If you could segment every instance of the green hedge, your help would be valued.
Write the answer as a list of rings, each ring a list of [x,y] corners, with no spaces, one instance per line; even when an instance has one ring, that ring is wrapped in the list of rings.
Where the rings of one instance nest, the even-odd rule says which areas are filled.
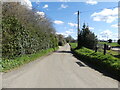
[[[27,29],[20,23],[18,19],[13,16],[9,16],[7,17],[3,17],[2,25],[3,29],[2,37],[3,35],[2,42],[2,58],[7,58],[9,59],[17,57],[21,55],[30,54],[32,54],[38,52],[42,50],[45,50],[49,48],[53,48],[58,46],[57,43],[58,43],[57,38],[54,34],[50,33],[48,34],[41,31],[33,30]]]
[[[54,51],[58,49],[58,46],[57,48],[53,48],[55,49],[51,48],[46,50],[43,50],[39,52],[29,55],[24,55],[20,57],[14,58],[16,59],[13,59],[9,60],[11,59],[2,60],[2,62],[0,62],[0,65],[2,65],[2,72],[6,72],[10,70],[21,66],[22,65],[26,64],[24,63],[29,63],[31,61],[35,60],[40,57],[48,54],[49,53]]]
[[[2,12],[3,16],[2,19],[2,50],[2,60],[0,60],[0,66],[2,63],[3,71],[4,71],[12,69],[32,60],[33,60],[39,56],[41,56],[51,51],[54,51],[58,45],[58,40],[55,32],[55,28],[53,26],[52,22],[45,16],[46,17],[41,17],[37,12],[27,8],[27,7],[17,2],[4,2],[2,6]]]
[[[114,57],[108,54],[106,55],[102,54],[104,53],[99,52],[95,53],[95,51],[88,49],[84,47],[83,47],[80,49],[74,50],[76,49],[74,49],[76,44],[71,43],[70,46],[71,44],[71,48],[74,53],[80,57],[80,59],[93,64],[101,69],[105,70],[109,72],[118,77],[120,77],[120,60],[119,59]]]

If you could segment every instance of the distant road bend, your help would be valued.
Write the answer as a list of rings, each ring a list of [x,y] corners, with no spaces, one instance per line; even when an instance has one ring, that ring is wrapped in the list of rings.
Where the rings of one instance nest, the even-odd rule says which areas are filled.
[[[3,80],[2,85],[3,83],[3,88],[118,88],[118,82],[115,80],[109,77],[105,76],[101,73],[98,72],[86,65],[82,62],[75,58],[71,53],[69,44],[64,45],[66,46],[60,47],[60,49],[56,52],[52,53],[52,54],[45,57],[43,57],[35,61],[31,62],[20,68],[11,72],[3,74]]]

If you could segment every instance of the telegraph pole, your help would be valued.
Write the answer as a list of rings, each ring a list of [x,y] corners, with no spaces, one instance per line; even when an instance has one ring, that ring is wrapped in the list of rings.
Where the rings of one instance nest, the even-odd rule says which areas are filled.
[[[78,35],[76,36],[78,36],[77,40],[78,38],[77,43],[78,43],[77,47],[79,48],[80,47],[79,42],[79,37],[80,31],[79,27],[80,25],[79,18],[80,12],[78,10],[78,17],[77,15],[78,23]]]

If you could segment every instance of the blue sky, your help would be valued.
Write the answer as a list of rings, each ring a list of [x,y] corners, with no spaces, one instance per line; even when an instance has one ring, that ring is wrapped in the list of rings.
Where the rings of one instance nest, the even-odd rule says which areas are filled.
[[[118,3],[116,2],[93,2],[90,0],[92,2],[39,2],[41,3],[36,2],[32,2],[32,7],[37,9],[38,13],[44,16],[45,15],[49,18],[50,18],[53,23],[54,27],[56,28],[56,32],[59,34],[64,34],[62,35],[66,36],[70,35],[76,39],[77,37],[77,26],[76,28],[77,22],[77,17],[76,13],[78,10],[83,13],[80,14],[80,22],[81,26],[79,27],[81,28],[84,22],[89,25],[91,31],[95,33],[98,37],[100,39],[117,39],[118,37],[118,18],[118,8],[115,6],[118,6]],[[85,12],[85,11],[89,11],[90,12]]]

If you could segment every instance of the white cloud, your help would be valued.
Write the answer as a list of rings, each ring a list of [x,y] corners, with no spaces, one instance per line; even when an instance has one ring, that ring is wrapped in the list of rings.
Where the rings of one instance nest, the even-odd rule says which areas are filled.
[[[71,0],[58,0],[61,2],[69,2]]]
[[[44,8],[48,8],[48,5],[46,4],[42,7]]]
[[[68,8],[68,5],[61,4],[61,8]]]
[[[57,32],[57,34],[61,34],[66,37],[68,37],[68,36],[73,34],[74,33],[75,33],[73,29],[70,29],[64,32],[60,33]]]
[[[45,13],[43,12],[41,12],[37,11],[39,12],[35,12],[42,17],[45,17]]]
[[[77,24],[75,23],[69,23],[67,24],[73,27],[77,27]]]
[[[66,31],[66,34],[70,35],[74,33],[75,33],[73,29],[68,29],[70,30]]]
[[[91,0],[87,0],[86,3],[92,5],[94,5],[98,3],[97,1]]]
[[[54,23],[57,24],[63,24],[64,22],[59,20],[55,20]]]
[[[118,38],[118,33],[113,33],[113,32],[109,30],[106,30],[102,32],[98,35],[97,35],[100,40],[106,40],[110,39],[117,40]]]
[[[113,33],[109,30],[106,30],[102,32],[99,34],[103,36],[101,37],[107,37],[111,35]]]
[[[28,9],[32,9],[32,4],[30,0],[20,0],[21,4],[21,5],[25,5]]]
[[[74,15],[77,15],[78,13],[79,12],[75,12]]]
[[[116,19],[117,21],[118,15],[118,8],[114,8],[116,9],[105,9],[100,12],[96,13],[96,12],[91,15],[92,18],[93,16],[93,20],[96,21],[103,21],[107,23],[111,23],[115,21]]]
[[[39,0],[35,2],[38,6],[41,2]]]
[[[58,32],[55,34],[60,34],[64,36],[64,37],[68,37],[69,35],[64,32],[62,33],[58,33]]]
[[[66,34],[70,35],[74,33],[75,32],[70,31],[66,31]]]
[[[69,31],[74,31],[74,29],[69,29]]]
[[[116,28],[118,28],[118,24],[115,24],[111,25],[111,27]]]
[[[94,30],[94,28],[93,27],[89,27],[90,30]]]

